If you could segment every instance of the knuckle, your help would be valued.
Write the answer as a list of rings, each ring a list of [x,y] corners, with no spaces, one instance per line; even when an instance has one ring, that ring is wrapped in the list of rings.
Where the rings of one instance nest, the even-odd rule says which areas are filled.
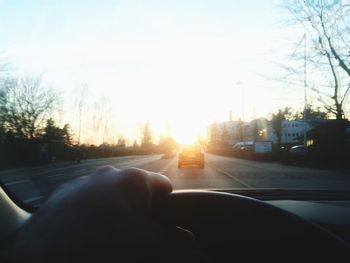
[[[117,171],[116,170],[113,166],[107,165],[102,167],[101,167],[96,170],[95,174],[97,175],[113,172]]]

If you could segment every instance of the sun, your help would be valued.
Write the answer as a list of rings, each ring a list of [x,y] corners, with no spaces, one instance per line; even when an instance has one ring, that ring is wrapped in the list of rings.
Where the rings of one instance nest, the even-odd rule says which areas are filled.
[[[192,132],[191,131],[181,130],[177,130],[179,131],[174,132],[174,138],[177,143],[182,144],[191,144],[195,143],[197,137],[196,134],[192,134]]]
[[[173,136],[177,143],[182,144],[192,144],[196,142],[199,136],[200,137],[205,137],[206,135],[206,129],[207,123],[201,120],[185,119],[178,118],[175,123],[175,120],[174,122],[172,132],[173,132]]]

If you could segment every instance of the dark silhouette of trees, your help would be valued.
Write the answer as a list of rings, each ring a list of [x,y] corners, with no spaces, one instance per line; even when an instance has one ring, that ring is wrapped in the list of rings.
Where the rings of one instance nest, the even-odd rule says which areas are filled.
[[[48,141],[54,142],[62,142],[68,145],[72,145],[72,137],[69,124],[65,124],[62,129],[56,125],[53,119],[52,120],[51,118],[46,121],[46,125],[44,129],[43,138],[44,139]]]
[[[239,141],[245,141],[245,123],[240,119],[239,119],[237,124],[238,130],[237,137],[239,138],[235,138]]]
[[[299,120],[304,120],[304,116],[305,114],[305,119],[308,120],[314,121],[317,120],[325,120],[329,118],[329,114],[325,111],[319,107],[315,107],[311,104],[308,104],[305,110],[301,110],[295,113],[294,115],[294,119]]]
[[[158,145],[159,152],[162,153],[170,154],[172,151],[176,149],[177,144],[175,140],[170,136],[164,136],[160,138]]]
[[[153,137],[151,128],[149,123],[148,122],[144,125],[142,133],[141,145],[141,148],[146,151],[152,151],[153,145]]]
[[[211,124],[209,128],[209,139],[208,146],[209,150],[214,150],[215,152],[219,146],[220,139],[219,134],[219,129],[217,124],[216,122],[212,124]]]
[[[323,104],[326,110],[340,120],[344,118],[344,108],[350,89],[350,30],[349,26],[350,22],[350,6],[340,1],[311,1],[299,0],[287,1],[284,7],[290,12],[291,16],[288,20],[289,23],[305,29],[307,42],[307,56],[305,56],[304,50],[292,55],[292,60],[296,61],[307,60],[308,71],[313,73],[308,75],[307,85],[310,90],[315,91],[317,100]],[[297,76],[304,82],[304,72],[303,67],[295,65],[291,67],[286,67],[291,75]]]
[[[138,146],[137,140],[134,140],[134,142],[132,146],[133,151],[134,150],[138,150],[139,148],[139,144]]]
[[[224,149],[230,146],[230,134],[226,126],[227,125],[224,125],[221,131],[220,138],[220,147]]]
[[[290,119],[292,115],[291,109],[290,107],[286,107],[283,109],[279,109],[277,112],[272,114],[272,118],[271,120],[274,131],[277,138],[277,144],[280,145],[281,145],[282,130],[282,122],[285,120]]]
[[[125,150],[126,148],[126,142],[125,138],[121,136],[122,137],[119,137],[117,142],[117,146],[119,150]]]
[[[41,85],[40,79],[36,78],[5,78],[0,88],[0,122],[6,132],[9,132],[22,138],[32,139],[41,136],[43,125],[50,115],[58,102],[58,97],[52,90]]]

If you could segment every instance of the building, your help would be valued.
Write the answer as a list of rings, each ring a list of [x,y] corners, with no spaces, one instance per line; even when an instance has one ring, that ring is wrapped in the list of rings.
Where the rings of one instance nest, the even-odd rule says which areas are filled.
[[[214,136],[215,138],[216,136],[216,140],[219,141],[222,139],[224,133],[227,133],[227,144],[232,146],[233,145],[238,141],[239,141],[241,136],[242,130],[242,122],[240,121],[229,121],[225,122],[215,123],[209,125],[207,129],[207,137],[208,141],[212,140]],[[212,133],[216,133],[215,135]]]
[[[315,123],[310,121],[298,120],[285,120],[282,122],[282,126],[281,143],[284,144],[290,144],[303,143],[304,139],[303,135],[313,128],[315,127]]]
[[[244,134],[245,132],[244,140],[253,141],[271,141],[275,144],[277,142],[277,138],[275,134],[274,130],[270,121],[265,118],[258,118],[246,123],[245,125]]]
[[[207,129],[207,138],[209,142],[215,138],[216,138],[218,144],[224,136],[227,140],[227,144],[232,146],[241,141],[271,141],[276,144],[277,138],[274,133],[271,123],[267,119],[263,118],[259,118],[249,122],[235,121],[230,121],[210,124]]]
[[[231,121],[216,123],[209,125],[207,131],[207,137],[208,141],[215,137],[218,142],[218,144],[222,137],[226,137],[228,144],[232,146],[241,141],[270,141],[274,144],[278,143],[278,139],[276,135],[271,122],[265,118],[258,118],[260,119],[255,119],[249,122],[235,121]],[[294,144],[303,142],[301,135],[315,127],[314,123],[310,121],[298,120],[286,120],[282,122],[281,144]],[[215,136],[214,137],[212,133],[215,132]]]

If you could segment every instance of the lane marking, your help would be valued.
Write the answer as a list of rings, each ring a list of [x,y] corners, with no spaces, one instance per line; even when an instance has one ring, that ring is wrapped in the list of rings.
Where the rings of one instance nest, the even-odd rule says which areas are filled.
[[[218,168],[217,168],[211,167],[218,172],[223,174],[227,176],[241,184],[248,188],[253,188],[252,186],[239,179],[233,175]]]
[[[176,159],[175,158],[168,163],[167,164],[163,169],[158,172],[159,173],[164,174],[169,168],[170,167],[176,162]]]
[[[22,179],[24,180],[20,180],[11,182],[5,183],[6,186],[11,186],[19,184],[28,183],[28,182],[30,183],[32,182],[28,179]]]
[[[140,166],[157,161],[158,160],[159,160],[158,156],[154,157],[152,156],[151,158],[149,157],[144,158],[136,160],[134,160],[124,163],[113,165],[117,168],[129,168],[133,166],[137,167]]]

